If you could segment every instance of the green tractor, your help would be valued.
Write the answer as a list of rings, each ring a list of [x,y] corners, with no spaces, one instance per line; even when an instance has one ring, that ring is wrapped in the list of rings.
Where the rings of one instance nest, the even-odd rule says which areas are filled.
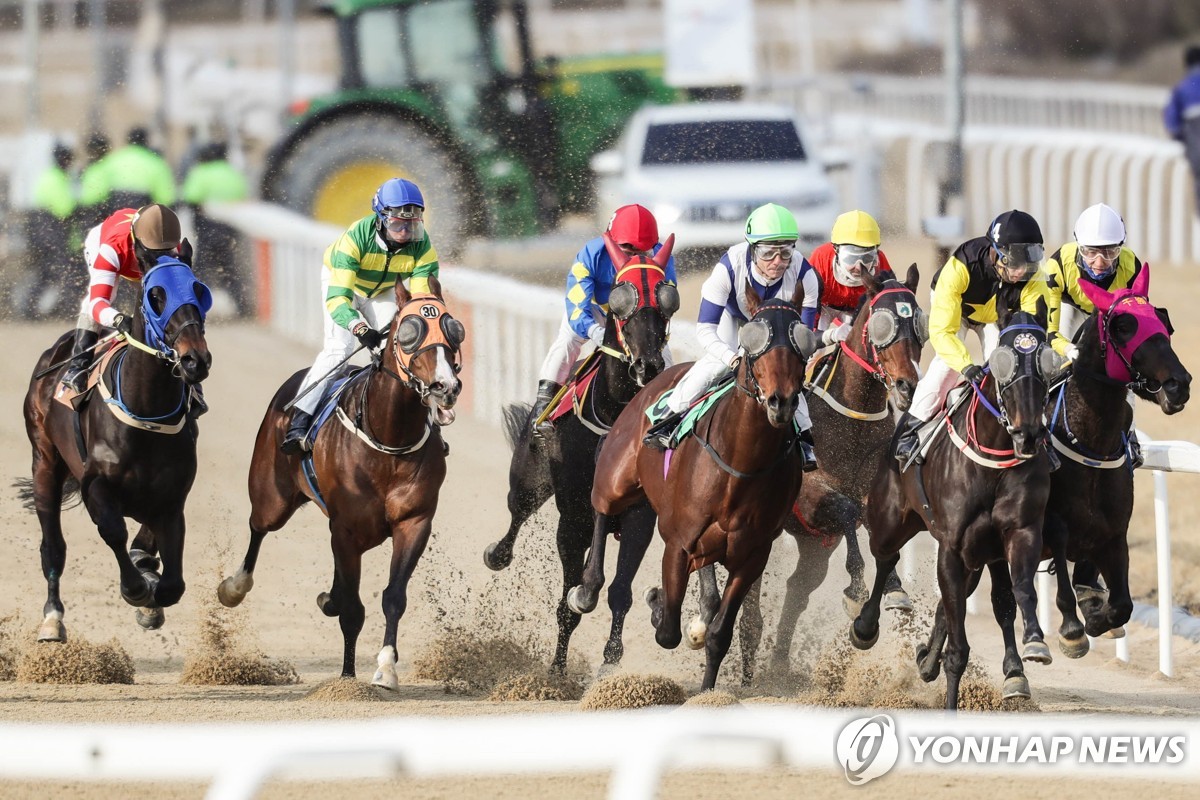
[[[664,84],[661,54],[535,61],[531,49],[527,9],[524,0],[339,0],[326,7],[337,19],[342,68],[339,91],[309,101],[267,157],[262,196],[324,221],[345,225],[367,213],[372,192],[389,177],[408,177],[420,186],[429,205],[428,224],[445,250],[471,235],[510,237],[533,235],[554,228],[563,212],[586,210],[591,200],[590,156],[613,143],[631,114],[643,104],[672,102],[679,94]]]

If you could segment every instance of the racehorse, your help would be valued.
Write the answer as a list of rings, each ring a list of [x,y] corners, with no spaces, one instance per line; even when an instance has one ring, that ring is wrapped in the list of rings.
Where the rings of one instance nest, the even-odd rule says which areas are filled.
[[[1021,659],[1048,663],[1050,658],[1037,617],[1034,578],[1042,552],[1042,526],[1049,490],[1049,461],[1041,450],[1046,436],[1044,414],[1050,382],[1057,376],[1061,361],[1046,343],[1046,307],[1039,298],[1037,316],[1018,310],[1020,287],[1005,284],[996,300],[1001,330],[998,344],[988,359],[988,375],[978,384],[969,384],[971,396],[934,424],[940,434],[929,442],[924,460],[903,470],[893,457],[882,460],[868,496],[866,520],[877,569],[872,593],[849,630],[852,643],[860,649],[870,648],[878,639],[880,602],[888,574],[896,565],[901,547],[925,528],[938,540],[938,581],[942,596],[930,641],[917,654],[922,679],[936,679],[943,653],[947,676],[946,709],[957,709],[959,684],[970,653],[965,630],[966,601],[984,567],[991,566],[993,609],[1005,635],[1005,695],[1029,694]],[[1024,652],[1018,656],[1012,630],[1014,593],[1024,621]]]
[[[1189,399],[1191,378],[1171,346],[1172,329],[1166,310],[1155,308],[1148,300],[1149,266],[1145,264],[1129,288],[1110,292],[1084,280],[1078,284],[1097,309],[1081,329],[1071,375],[1050,397],[1051,443],[1062,456],[1062,467],[1052,475],[1044,536],[1054,556],[1058,582],[1057,603],[1064,618],[1059,633],[1060,649],[1070,657],[1082,657],[1089,649],[1085,628],[1076,615],[1075,594],[1078,590],[1088,636],[1097,636],[1125,624],[1133,610],[1128,581],[1128,526],[1133,510],[1134,481],[1127,454],[1126,431],[1130,430],[1132,412],[1126,400],[1129,387],[1141,398],[1156,401],[1167,415],[1181,411]],[[1106,594],[1091,587],[1097,567],[1109,589]],[[1073,591],[1065,560],[1077,561]]]
[[[484,563],[493,570],[505,569],[511,562],[515,540],[523,524],[553,495],[559,512],[557,546],[563,574],[563,593],[557,608],[558,637],[552,665],[557,671],[565,668],[570,637],[582,618],[571,606],[566,595],[580,580],[593,521],[590,497],[598,444],[636,392],[664,369],[663,349],[666,344],[670,319],[680,306],[677,287],[664,281],[665,271],[675,241],[672,234],[655,256],[627,255],[605,233],[605,245],[614,264],[620,264],[610,297],[604,342],[592,359],[584,364],[565,392],[573,396],[574,411],[553,420],[554,434],[549,437],[533,436],[529,406],[516,403],[505,408],[505,430],[514,451],[509,474],[508,506],[511,518],[506,536],[485,548]],[[625,617],[632,604],[631,582],[634,570],[630,570],[628,582],[614,583],[608,594],[613,623],[604,653],[605,664],[616,664],[623,654],[622,634]],[[641,525],[629,520],[620,557],[639,563],[653,536],[653,516],[647,505],[641,508]]]
[[[185,533],[184,506],[196,474],[196,424],[189,414],[195,389],[208,375],[212,361],[205,338],[205,316],[211,305],[211,294],[185,263],[165,257],[143,275],[140,304],[134,313],[132,334],[107,337],[111,345],[89,379],[89,389],[77,399],[79,411],[74,410],[66,394],[56,399],[62,370],[72,351],[73,333],[65,334],[39,358],[24,403],[26,430],[33,449],[32,480],[18,482],[27,507],[35,507],[42,530],[41,559],[48,590],[38,641],[66,641],[60,585],[65,566],[66,547],[61,524],[63,501],[78,492],[103,541],[112,549],[119,569],[121,597],[136,609],[137,622],[146,629],[157,629],[165,622],[163,608],[178,603],[185,590],[182,565]],[[126,517],[142,525],[129,551]]]
[[[801,286],[789,303],[779,298],[763,302],[748,281],[745,302],[751,319],[738,333],[742,358],[734,375],[734,388],[724,394],[676,449],[664,453],[642,443],[649,424],[645,410],[684,376],[684,365],[670,369],[649,384],[621,414],[601,448],[591,498],[596,514],[592,542],[578,595],[594,598],[602,584],[605,541],[610,529],[622,514],[648,498],[666,546],[662,564],[663,585],[646,593],[658,644],[673,650],[681,641],[680,613],[689,574],[719,561],[730,575],[711,626],[700,631],[689,625],[689,641],[706,647],[706,668],[701,689],[711,689],[731,642],[738,609],[751,586],[759,578],[801,484],[802,457],[796,450],[797,433],[793,420],[803,386],[805,360],[815,349],[816,339],[800,319]]]
[[[852,582],[844,591],[843,604],[853,619],[868,594],[864,576],[864,564],[856,533],[863,511],[863,503],[881,457],[885,457],[895,426],[889,403],[904,412],[909,407],[917,381],[921,349],[928,336],[928,323],[913,294],[920,280],[916,264],[910,265],[903,283],[891,277],[881,279],[863,270],[864,293],[849,334],[825,361],[814,357],[807,391],[822,402],[810,399],[809,405],[820,468],[806,475],[798,497],[783,527],[795,539],[798,550],[796,568],[788,580],[770,664],[772,671],[785,672],[798,619],[807,607],[811,593],[825,580],[829,561],[839,539],[847,541],[846,568]],[[743,685],[749,685],[761,636],[760,584],[756,585],[747,597],[739,625]],[[886,591],[895,593],[893,602],[901,607],[908,602],[894,573]],[[715,603],[702,601],[702,609],[712,609]]]
[[[355,677],[355,646],[364,622],[364,608],[359,595],[362,554],[390,539],[392,548],[388,583],[381,596],[386,628],[372,684],[396,691],[397,627],[407,605],[407,585],[429,538],[446,469],[445,452],[440,427],[454,422],[453,408],[461,390],[459,352],[466,333],[462,323],[447,312],[439,282],[432,278],[430,294],[410,294],[400,281],[394,286],[398,311],[392,321],[381,354],[347,380],[318,417],[328,414],[329,421],[318,429],[310,453],[287,455],[279,449],[290,419],[284,408],[297,392],[305,372],[297,372],[283,384],[269,404],[255,442],[249,476],[251,508],[249,548],[238,572],[220,583],[217,594],[222,604],[236,607],[252,587],[254,570],[265,534],[281,529],[301,505],[314,500],[329,519],[335,573],[330,591],[318,594],[317,605],[326,616],[338,616],[344,642],[342,677]]]

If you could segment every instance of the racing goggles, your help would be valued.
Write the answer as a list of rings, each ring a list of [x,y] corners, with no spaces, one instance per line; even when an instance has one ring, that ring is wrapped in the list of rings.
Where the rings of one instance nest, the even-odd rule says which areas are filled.
[[[384,226],[387,230],[395,233],[404,232],[415,233],[420,231],[422,227],[423,211],[419,206],[406,206],[402,208],[389,208],[384,210],[383,221]]]
[[[872,271],[879,261],[879,252],[877,247],[865,247],[847,244],[837,246],[837,255],[839,263],[842,267],[848,269],[858,264]]]
[[[1016,243],[1000,246],[992,245],[997,255],[999,268],[1004,271],[1006,280],[1013,282],[1024,280],[1032,276],[1039,269],[1044,257],[1044,246],[1039,243]]]
[[[1100,246],[1079,246],[1080,254],[1085,258],[1094,258],[1098,256],[1103,258],[1107,261],[1112,261],[1118,258],[1124,245],[1120,244]]]
[[[770,242],[768,243],[758,243],[753,246],[753,253],[755,258],[764,262],[770,262],[780,257],[785,263],[792,261],[796,246],[795,242]]]

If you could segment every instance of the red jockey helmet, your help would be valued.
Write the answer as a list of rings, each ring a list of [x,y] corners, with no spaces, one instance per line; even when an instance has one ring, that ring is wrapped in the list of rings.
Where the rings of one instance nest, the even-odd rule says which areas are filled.
[[[608,231],[617,245],[629,245],[642,252],[649,252],[658,241],[659,237],[656,219],[650,211],[641,205],[633,204],[617,208],[609,222]]]

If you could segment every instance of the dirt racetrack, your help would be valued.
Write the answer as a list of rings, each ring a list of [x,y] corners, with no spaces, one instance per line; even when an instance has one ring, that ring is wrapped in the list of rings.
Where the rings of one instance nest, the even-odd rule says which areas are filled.
[[[493,702],[478,696],[446,694],[439,683],[409,678],[387,702],[312,701],[303,696],[340,671],[341,639],[336,620],[323,617],[313,599],[328,588],[332,572],[324,516],[309,506],[264,544],[253,591],[237,611],[213,610],[214,585],[241,560],[247,537],[246,469],[264,404],[283,378],[311,362],[312,353],[252,325],[212,320],[208,333],[215,364],[205,390],[213,411],[202,420],[199,474],[188,505],[187,593],[159,632],[143,632],[118,594],[113,560],[80,507],[63,515],[69,553],[62,589],[68,632],[95,642],[118,641],[134,660],[135,684],[67,686],[0,681],[0,722],[142,722],[351,719],[388,715],[466,715],[578,709],[576,702]],[[512,568],[493,574],[482,565],[481,551],[505,529],[508,450],[497,430],[463,417],[446,433],[452,449],[432,542],[413,579],[408,612],[400,627],[400,671],[449,624],[486,636],[500,633],[550,643],[560,580],[553,544],[554,513],[544,510],[519,541]],[[0,617],[16,615],[0,648],[16,649],[32,642],[46,592],[39,565],[37,519],[18,504],[11,482],[29,474],[29,450],[20,411],[31,364],[63,326],[0,324],[6,356],[0,364],[0,546],[6,586]],[[1157,631],[1130,624],[1133,664],[1116,664],[1110,641],[1079,662],[1057,657],[1052,665],[1028,669],[1035,700],[1044,712],[1130,713],[1157,716],[1200,715],[1200,646],[1176,638],[1176,678],[1157,676]],[[180,684],[183,663],[199,646],[202,622],[213,613],[225,614],[251,647],[295,665],[302,682],[280,687],[211,687]],[[1059,798],[1154,793],[1161,798],[1194,797],[1194,788],[1167,783],[1127,783],[1111,770],[1101,782],[989,779],[952,775],[936,781],[897,774],[855,792],[886,793],[889,798],[962,796],[989,791],[1035,791]],[[357,797],[413,796],[600,797],[606,788],[604,775],[539,779],[473,779],[355,783]],[[664,796],[719,797],[734,795],[792,797],[801,791],[835,793],[848,789],[831,760],[829,773],[811,774],[775,772],[751,776],[675,775],[666,782]],[[801,622],[793,668],[801,673],[813,670],[845,636],[840,552],[835,554],[830,577]],[[1200,534],[1195,529],[1197,475],[1171,476],[1176,602],[1200,608]],[[668,674],[694,694],[701,676],[703,653],[660,650],[654,643],[645,606],[637,601],[626,626],[626,671]],[[1196,371],[1200,331],[1194,311],[1200,298],[1191,270],[1162,268],[1155,270],[1151,296],[1170,299],[1181,358]],[[358,678],[369,681],[383,631],[379,601],[387,560],[386,545],[365,557],[362,596],[368,612],[358,651]],[[1136,598],[1153,603],[1154,552],[1150,478],[1141,474],[1133,543],[1133,589]],[[1158,438],[1200,440],[1200,410],[1194,405],[1170,420],[1142,402],[1138,425]],[[995,684],[999,679],[999,641],[989,616],[972,620],[972,658]],[[768,632],[795,550],[786,536],[777,545],[763,585]],[[596,667],[607,634],[608,612],[604,602],[576,631],[572,648]],[[883,638],[873,655],[904,687],[912,670],[901,656],[913,636],[890,631],[885,613]],[[736,644],[718,683],[749,702],[791,702],[777,687],[736,687]],[[93,799],[128,793],[127,785],[53,783],[56,797]],[[312,797],[348,794],[349,785],[273,784],[264,797]],[[0,781],[3,797],[45,797],[49,783]],[[162,798],[201,797],[202,784],[158,784],[152,791]],[[657,581],[659,548],[655,545],[634,587],[635,597]],[[912,589],[921,609],[915,627],[921,631],[932,601],[929,576]]]

